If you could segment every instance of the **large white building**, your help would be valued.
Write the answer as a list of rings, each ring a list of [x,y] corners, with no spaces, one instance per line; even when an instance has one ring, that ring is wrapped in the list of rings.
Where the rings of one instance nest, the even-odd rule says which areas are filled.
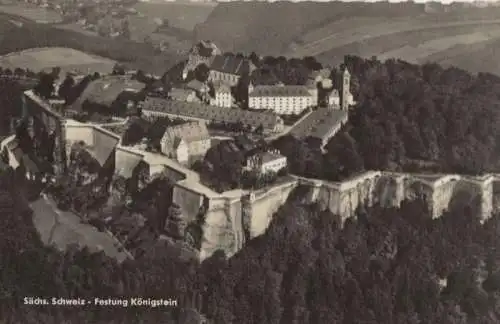
[[[318,102],[318,90],[315,88],[310,88],[305,86],[287,85],[265,85],[257,86],[249,85],[249,108],[255,109],[270,110],[280,115],[297,115],[301,113],[307,108],[317,106]]]

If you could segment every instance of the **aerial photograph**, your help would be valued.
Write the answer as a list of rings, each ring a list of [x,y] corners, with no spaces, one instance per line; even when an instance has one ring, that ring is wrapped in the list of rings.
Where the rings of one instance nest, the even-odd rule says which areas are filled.
[[[500,1],[439,2],[435,1],[334,1],[0,0],[0,324],[500,324]]]

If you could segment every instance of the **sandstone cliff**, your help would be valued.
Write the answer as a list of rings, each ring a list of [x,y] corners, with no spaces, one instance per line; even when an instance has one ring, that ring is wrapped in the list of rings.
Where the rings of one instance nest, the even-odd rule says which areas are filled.
[[[432,217],[439,217],[445,210],[458,201],[477,207],[482,219],[486,218],[500,207],[499,191],[500,183],[496,176],[471,177],[455,175],[419,175],[370,171],[344,182],[336,183],[297,177],[266,189],[244,194],[239,198],[222,196],[214,198],[207,198],[207,208],[204,214],[204,222],[201,230],[200,247],[201,259],[206,258],[219,248],[229,255],[234,254],[244,245],[245,241],[263,234],[266,230],[274,213],[289,197],[292,191],[299,186],[302,188],[301,199],[304,203],[318,203],[322,208],[327,209],[340,216],[342,220],[354,216],[358,207],[365,204],[369,206],[377,203],[383,206],[399,206],[404,199],[426,198]],[[203,203],[203,196],[178,185],[174,191],[174,200],[181,208],[184,214],[192,221],[198,213]]]

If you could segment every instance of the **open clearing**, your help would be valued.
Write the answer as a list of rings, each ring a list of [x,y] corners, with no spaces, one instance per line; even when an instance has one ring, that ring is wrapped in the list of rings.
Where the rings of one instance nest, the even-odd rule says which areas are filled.
[[[138,12],[149,18],[153,19],[158,18],[163,19],[167,19],[170,25],[176,27],[191,31],[192,31],[197,24],[204,22],[217,5],[216,3],[180,3],[170,2],[162,3],[140,2],[133,6]]]
[[[52,47],[50,48],[36,48],[8,54],[0,57],[0,67],[13,69],[17,67],[25,69],[29,69],[36,72],[58,66],[64,71],[74,70],[86,73],[88,72],[111,73],[116,62],[110,59],[87,54],[83,52],[68,48]]]
[[[22,5],[0,5],[0,12],[12,15],[19,16],[32,21],[39,23],[57,23],[62,21],[62,17],[56,12],[51,10],[34,6]]]

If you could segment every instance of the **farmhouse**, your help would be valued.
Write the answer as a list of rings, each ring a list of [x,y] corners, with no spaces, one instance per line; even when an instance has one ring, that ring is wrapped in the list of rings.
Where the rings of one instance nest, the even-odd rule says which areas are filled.
[[[221,81],[225,83],[231,87],[236,86],[241,76],[246,74],[250,75],[256,68],[254,64],[249,60],[244,57],[235,55],[217,55],[210,66],[209,81],[215,82],[216,81]]]
[[[301,139],[312,138],[319,141],[322,148],[326,145],[331,138],[335,135],[348,120],[348,112],[344,110],[331,109],[327,108],[318,108],[309,115],[298,124],[294,126],[290,132],[291,135]]]
[[[203,157],[210,147],[211,141],[205,122],[195,121],[167,128],[163,137],[161,140],[161,152],[171,158],[176,159],[179,163],[186,164],[194,159]]]
[[[285,85],[257,86],[249,85],[249,107],[253,109],[269,109],[278,114],[283,115],[297,115],[301,113],[306,109],[317,105],[317,89],[310,89],[305,86]]]
[[[144,101],[139,104],[142,106],[142,114],[149,116],[158,116],[183,117],[187,119],[194,119],[220,123],[241,123],[246,126],[253,128],[257,128],[262,126],[264,132],[275,133],[283,132],[284,126],[284,122],[279,116],[271,112],[259,112],[240,109],[221,109],[217,107],[196,103],[191,103],[181,102],[152,97],[147,97]]]

